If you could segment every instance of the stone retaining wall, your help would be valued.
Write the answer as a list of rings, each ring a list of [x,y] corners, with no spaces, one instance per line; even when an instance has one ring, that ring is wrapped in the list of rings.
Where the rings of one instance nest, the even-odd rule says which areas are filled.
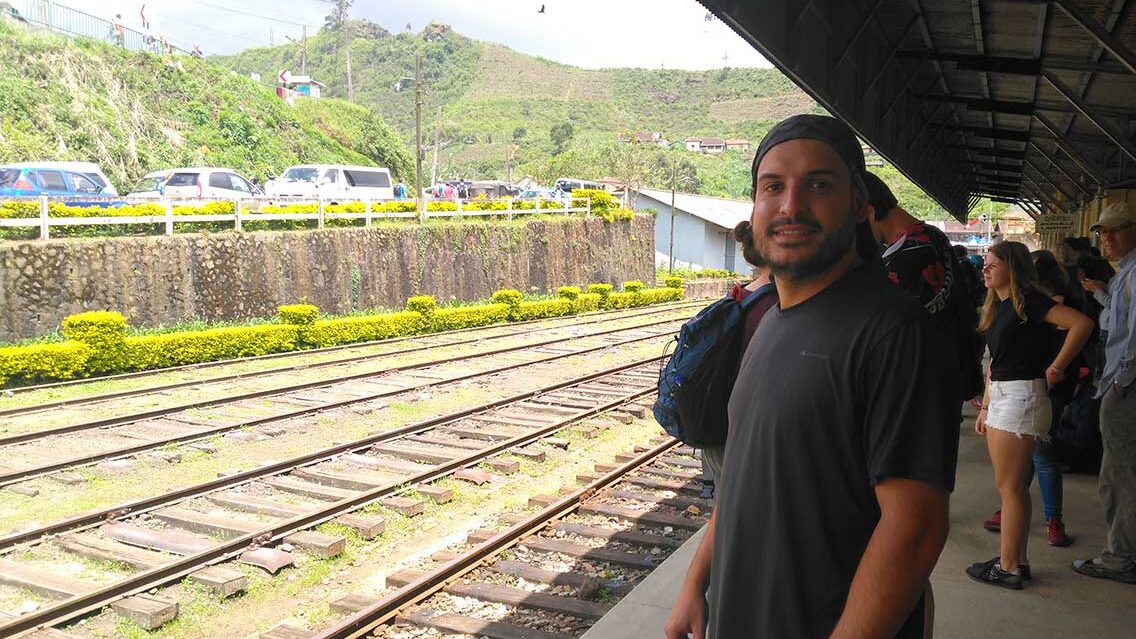
[[[640,215],[630,222],[605,223],[597,218],[564,217],[535,221],[452,222],[418,225],[382,225],[367,229],[207,234],[180,234],[176,236],[0,242],[0,342],[53,333],[65,316],[87,310],[119,310],[134,324],[150,326],[195,319],[224,320],[271,316],[279,304],[307,301],[334,315],[372,307],[402,307],[407,297],[417,294],[433,294],[439,302],[483,299],[499,288],[546,292],[562,285],[619,284],[628,280],[652,281],[654,275],[653,216]]]

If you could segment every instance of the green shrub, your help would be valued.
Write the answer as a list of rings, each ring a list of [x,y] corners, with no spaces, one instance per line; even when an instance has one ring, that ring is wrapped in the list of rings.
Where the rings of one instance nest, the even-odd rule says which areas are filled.
[[[620,293],[611,293],[604,299],[602,308],[606,310],[613,310],[631,308],[637,305],[637,294],[626,292]]]
[[[437,309],[433,314],[431,327],[431,331],[445,331],[489,325],[508,321],[510,308],[509,304],[488,304],[463,307]]]
[[[677,301],[683,299],[683,292],[682,288],[664,287],[666,288],[644,289],[637,294],[639,298],[635,306],[643,306],[672,301]]]
[[[641,291],[644,287],[643,282],[636,280],[631,281],[627,281],[623,283],[623,288],[624,292],[631,293],[635,293]]]
[[[66,339],[84,343],[91,347],[92,351],[86,362],[86,373],[91,374],[109,372],[121,369],[126,363],[122,357],[122,349],[126,334],[127,324],[122,314],[114,311],[90,311],[65,317],[62,323],[62,334]]]
[[[261,325],[228,327],[132,337],[126,339],[123,349],[123,367],[132,370],[147,370],[203,362],[256,356],[298,350],[301,327],[290,324],[265,324]]]
[[[556,292],[559,297],[571,300],[576,300],[581,293],[581,289],[579,287],[571,286],[563,286],[556,289]]]
[[[317,306],[309,304],[295,304],[291,305],[283,305],[278,307],[278,314],[279,318],[282,323],[300,326],[306,326],[315,322],[318,318],[319,314],[319,310]]]
[[[28,384],[73,379],[87,375],[87,362],[94,350],[85,343],[72,341],[0,348],[0,386],[11,383]]]
[[[573,206],[582,206],[583,202],[576,199],[590,198],[590,212],[600,217],[609,223],[617,221],[633,219],[634,213],[631,209],[620,208],[619,202],[613,195],[602,189],[574,189],[572,192]]]
[[[415,334],[425,328],[425,320],[422,314],[411,311],[405,311],[372,316],[351,317],[317,321],[305,332],[304,343],[318,348],[365,341],[371,341]]]
[[[667,288],[674,288],[681,289],[683,280],[681,277],[669,276],[664,278],[664,286]]]
[[[597,293],[581,293],[575,301],[576,309],[578,313],[595,311],[599,309],[603,297]]]
[[[406,310],[419,313],[428,318],[435,312],[436,306],[436,302],[433,296],[424,295],[420,296],[414,296],[407,299]]]
[[[516,307],[514,321],[522,321],[569,315],[574,312],[574,306],[571,300],[564,298],[536,301],[522,302]]]
[[[587,288],[588,293],[601,295],[600,308],[606,308],[607,297],[613,292],[613,285],[609,284],[590,284]]]
[[[518,308],[523,299],[523,295],[520,291],[513,289],[502,289],[493,293],[491,300],[495,303],[505,304],[509,306],[509,321],[518,321]]]

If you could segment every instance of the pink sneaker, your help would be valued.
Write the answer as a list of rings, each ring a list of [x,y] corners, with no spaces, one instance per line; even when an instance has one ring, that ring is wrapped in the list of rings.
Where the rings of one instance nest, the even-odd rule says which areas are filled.
[[[983,522],[983,526],[987,531],[994,532],[1000,532],[1001,524],[1001,512],[1000,509],[995,512],[993,516]]]

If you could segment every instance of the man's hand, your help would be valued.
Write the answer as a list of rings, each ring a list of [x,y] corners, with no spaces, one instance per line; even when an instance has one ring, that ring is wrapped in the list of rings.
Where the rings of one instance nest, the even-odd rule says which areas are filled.
[[[1104,282],[1086,278],[1081,280],[1081,284],[1083,288],[1091,293],[1095,293],[1101,290],[1105,290],[1107,286]]]
[[[691,636],[695,639],[704,639],[707,622],[707,602],[703,593],[688,587],[684,584],[673,607],[664,629],[666,639],[686,639]]]

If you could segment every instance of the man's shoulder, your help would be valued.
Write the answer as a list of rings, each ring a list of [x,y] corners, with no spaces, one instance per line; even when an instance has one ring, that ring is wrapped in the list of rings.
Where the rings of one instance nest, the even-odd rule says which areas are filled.
[[[862,265],[849,274],[843,283],[840,299],[837,304],[841,306],[841,315],[846,317],[855,316],[886,323],[890,325],[927,314],[925,308],[906,291],[890,281],[884,268],[877,262]]]

